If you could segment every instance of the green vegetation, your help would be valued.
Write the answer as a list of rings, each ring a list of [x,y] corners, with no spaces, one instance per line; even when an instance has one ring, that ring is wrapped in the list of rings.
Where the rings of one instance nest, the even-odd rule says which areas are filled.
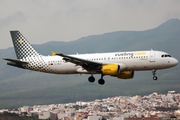
[[[134,95],[142,95],[151,94],[152,92],[165,93],[170,90],[174,90],[180,93],[180,86],[179,77],[180,69],[179,65],[173,68],[166,70],[161,71],[157,71],[157,75],[159,79],[156,81],[152,81],[152,75],[151,71],[141,72],[135,72],[135,77],[131,80],[123,80],[116,78],[105,76],[106,84],[102,86],[97,83],[97,81],[94,83],[89,83],[87,79],[89,75],[55,75],[49,74],[30,71],[12,67],[6,65],[6,61],[0,59],[0,108],[12,108],[27,105],[43,104],[64,103],[73,102],[81,100],[83,101],[87,101],[109,97],[123,95],[127,96]],[[136,50],[146,50],[151,49],[165,51],[175,57],[180,61],[179,53],[180,49],[179,44],[180,46],[180,21],[177,19],[172,19],[154,29],[143,31],[121,31],[103,34],[104,35],[94,35],[82,38],[78,40],[70,42],[50,42],[40,45],[34,45],[37,50],[41,53],[45,55],[50,54],[51,51],[55,51],[61,53],[69,54],[80,53],[103,52],[113,51]],[[6,49],[0,50],[0,54],[1,58],[15,58],[15,53],[13,48]],[[100,78],[100,75],[95,75],[96,80]],[[27,38],[30,42],[32,41]]]

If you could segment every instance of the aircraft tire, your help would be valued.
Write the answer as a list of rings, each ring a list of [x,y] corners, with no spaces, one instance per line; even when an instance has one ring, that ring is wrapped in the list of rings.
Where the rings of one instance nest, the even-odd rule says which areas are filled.
[[[105,82],[104,79],[103,80],[102,78],[98,80],[98,82],[100,85],[104,85]]]
[[[92,76],[91,75],[88,79],[89,82],[94,82],[95,80],[96,79]]]
[[[153,76],[153,80],[156,80],[159,79],[155,76]]]

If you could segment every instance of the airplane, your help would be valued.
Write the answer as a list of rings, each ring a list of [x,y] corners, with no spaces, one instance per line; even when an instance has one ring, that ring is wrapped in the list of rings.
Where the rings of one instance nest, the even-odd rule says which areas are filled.
[[[8,61],[7,64],[8,65],[40,72],[50,73],[57,74],[90,74],[90,77],[88,79],[89,82],[94,82],[95,80],[94,74],[100,74],[101,76],[98,82],[102,86],[106,81],[102,78],[106,75],[119,78],[120,79],[132,79],[134,76],[134,71],[139,71],[152,70],[153,79],[157,81],[156,70],[164,69],[176,66],[178,64],[178,60],[172,57],[166,52],[150,50],[148,51],[135,51],[117,52],[86,54],[79,54],[67,55],[60,53],[52,52],[52,56],[46,56],[39,54],[19,31],[10,31],[17,59],[13,59],[7,58],[3,59]]]

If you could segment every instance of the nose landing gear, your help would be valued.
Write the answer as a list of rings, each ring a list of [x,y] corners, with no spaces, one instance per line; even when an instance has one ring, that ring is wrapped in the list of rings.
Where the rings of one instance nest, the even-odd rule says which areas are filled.
[[[152,70],[153,76],[153,80],[157,80],[158,79],[156,75],[155,77],[156,73],[156,70]]]

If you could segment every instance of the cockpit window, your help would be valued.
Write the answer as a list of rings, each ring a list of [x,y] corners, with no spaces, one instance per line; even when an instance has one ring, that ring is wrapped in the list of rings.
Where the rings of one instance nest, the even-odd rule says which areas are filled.
[[[169,55],[165,55],[165,57],[172,57]]]
[[[165,54],[160,57],[172,57],[170,55],[166,54]]]

